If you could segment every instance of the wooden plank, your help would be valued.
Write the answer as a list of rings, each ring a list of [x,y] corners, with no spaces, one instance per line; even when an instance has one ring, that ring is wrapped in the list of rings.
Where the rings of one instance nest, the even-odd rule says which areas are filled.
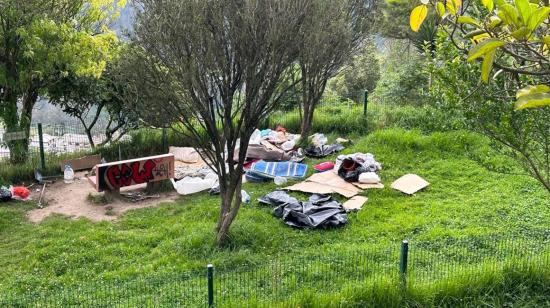
[[[165,154],[162,155],[102,164],[96,165],[96,178],[97,176],[96,188],[98,191],[113,190],[117,190],[124,187],[145,183],[156,182],[174,177],[174,154]]]
[[[26,135],[25,131],[20,131],[16,132],[8,132],[4,133],[3,138],[4,142],[6,142],[18,140],[22,140],[27,139],[27,135]]]
[[[90,169],[97,165],[101,163],[101,155],[98,154],[96,155],[87,156],[75,159],[64,160],[60,162],[60,165],[61,171],[64,171],[65,165],[69,165],[74,171],[85,170]]]

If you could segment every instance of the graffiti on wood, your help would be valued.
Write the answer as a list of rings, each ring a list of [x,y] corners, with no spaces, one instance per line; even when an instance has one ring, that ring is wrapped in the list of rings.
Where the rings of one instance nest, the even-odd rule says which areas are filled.
[[[172,178],[174,173],[174,157],[173,154],[162,155],[118,162],[106,164],[97,165],[97,191],[112,190],[116,190],[122,187],[146,183],[159,181]]]

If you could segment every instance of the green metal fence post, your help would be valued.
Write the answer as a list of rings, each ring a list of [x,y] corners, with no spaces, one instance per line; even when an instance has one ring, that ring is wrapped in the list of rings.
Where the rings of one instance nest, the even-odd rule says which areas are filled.
[[[408,261],[409,244],[407,240],[403,240],[401,245],[400,264],[399,268],[402,281],[404,286],[406,285],[406,277],[407,273]]]
[[[208,264],[207,267],[207,273],[208,293],[208,307],[214,307],[214,284],[213,277],[214,273],[214,268],[212,264]]]
[[[41,171],[44,172],[46,168],[45,159],[44,146],[43,137],[43,133],[42,124],[38,122],[37,129],[38,127],[39,143],[40,155]]]
[[[364,93],[364,114],[365,118],[367,116],[367,112],[368,98],[368,90],[365,90]]]

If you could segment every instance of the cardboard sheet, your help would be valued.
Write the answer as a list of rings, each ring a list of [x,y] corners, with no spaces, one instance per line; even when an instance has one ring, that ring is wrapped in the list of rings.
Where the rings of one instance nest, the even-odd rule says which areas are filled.
[[[285,190],[299,191],[309,193],[329,194],[333,193],[337,193],[345,197],[350,198],[361,192],[362,190],[352,184],[347,182],[341,178],[333,171],[328,171],[326,172],[314,174],[303,182],[284,188]]]
[[[368,201],[368,198],[363,196],[354,196],[354,197],[344,203],[343,202],[343,207],[347,210],[360,210],[364,204]]]
[[[384,185],[382,183],[370,184],[354,182],[352,184],[359,188],[364,189],[383,189],[384,187]]]
[[[424,188],[430,184],[419,176],[415,174],[406,174],[392,183],[391,186],[392,188],[400,191],[406,194],[411,195]]]

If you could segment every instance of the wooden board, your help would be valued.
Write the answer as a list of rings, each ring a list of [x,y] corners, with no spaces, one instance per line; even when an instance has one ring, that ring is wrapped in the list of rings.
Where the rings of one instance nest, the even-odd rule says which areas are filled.
[[[173,153],[155,156],[96,165],[94,168],[97,176],[88,178],[95,185],[96,191],[115,190],[129,186],[145,183],[155,182],[173,178],[174,174],[174,156]]]
[[[87,156],[75,159],[65,160],[61,161],[60,164],[61,171],[64,171],[65,167],[65,165],[69,165],[74,171],[85,170],[90,169],[97,165],[101,163],[101,155],[97,154],[99,155],[95,155]]]
[[[26,135],[25,131],[19,131],[17,132],[10,132],[4,133],[3,138],[4,142],[27,139],[27,135]]]

